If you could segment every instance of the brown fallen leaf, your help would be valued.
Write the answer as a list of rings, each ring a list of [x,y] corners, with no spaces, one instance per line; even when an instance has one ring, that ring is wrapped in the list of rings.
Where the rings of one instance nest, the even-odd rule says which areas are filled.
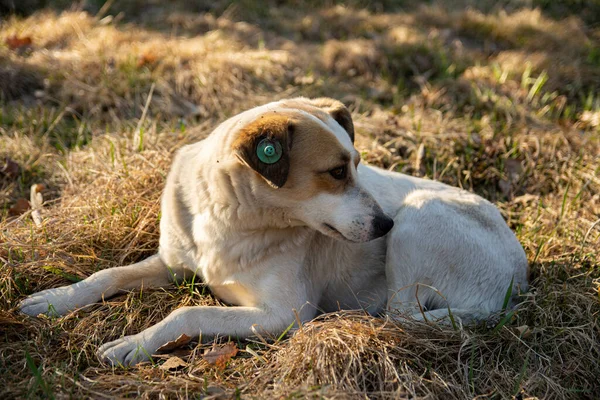
[[[154,354],[151,356],[155,359],[159,359],[166,360],[174,355],[183,359],[188,358],[193,351],[194,350],[187,348],[179,348],[169,351],[165,354]]]
[[[173,357],[168,358],[166,362],[159,366],[160,369],[168,371],[175,370],[179,368],[186,367],[188,364],[180,358],[176,356],[171,356]]]
[[[157,352],[166,352],[183,346],[189,343],[192,339],[192,338],[184,334],[181,334],[176,340],[172,341],[170,341],[164,344],[157,349]]]
[[[17,178],[20,172],[20,168],[19,164],[7,157],[2,165],[0,165],[0,175],[5,176],[10,179],[14,179]]]
[[[540,328],[536,327],[532,327],[525,325],[521,326],[520,326],[512,328],[514,333],[518,335],[518,337],[522,339],[526,339],[534,335],[536,335],[541,333],[544,331]]]
[[[213,347],[204,353],[203,358],[205,360],[210,364],[216,365],[219,369],[224,369],[227,362],[233,357],[237,354],[238,350],[234,342],[229,342],[222,346],[213,345]]]
[[[154,53],[146,52],[139,56],[137,61],[136,66],[138,69],[145,66],[153,64],[157,61],[157,57]]]
[[[514,328],[515,333],[521,338],[523,338],[523,339],[528,337],[531,336],[532,332],[531,328],[529,326],[525,325],[521,326],[519,326]]]
[[[28,46],[32,45],[32,41],[31,37],[27,36],[20,37],[16,35],[12,35],[5,40],[6,45],[12,50],[17,50],[22,48]]]
[[[9,214],[13,216],[17,216],[23,214],[28,211],[31,207],[29,201],[23,198],[19,198],[16,202],[9,210]]]

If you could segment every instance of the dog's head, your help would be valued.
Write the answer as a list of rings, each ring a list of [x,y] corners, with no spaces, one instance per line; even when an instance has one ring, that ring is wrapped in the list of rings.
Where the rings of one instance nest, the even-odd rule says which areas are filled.
[[[353,242],[365,242],[385,235],[393,226],[393,220],[386,215],[370,193],[363,189],[358,180],[357,168],[361,157],[354,147],[354,127],[350,113],[342,103],[326,98],[312,100],[300,98],[280,102],[260,113],[250,122],[237,131],[232,147],[239,161],[249,172],[250,185],[264,206],[284,209],[288,217],[307,225],[328,236]]]

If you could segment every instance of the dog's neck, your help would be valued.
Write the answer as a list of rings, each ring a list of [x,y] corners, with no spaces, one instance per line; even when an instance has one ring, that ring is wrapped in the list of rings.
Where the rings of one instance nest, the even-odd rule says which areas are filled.
[[[299,227],[304,224],[291,217],[284,207],[271,207],[265,199],[264,188],[257,184],[256,180],[250,178],[249,174],[255,174],[253,170],[239,166],[235,160],[223,158],[219,160],[201,164],[196,172],[196,187],[187,189],[188,202],[191,206],[193,214],[207,214],[218,223],[227,225],[235,231],[253,231],[267,229],[286,229]]]

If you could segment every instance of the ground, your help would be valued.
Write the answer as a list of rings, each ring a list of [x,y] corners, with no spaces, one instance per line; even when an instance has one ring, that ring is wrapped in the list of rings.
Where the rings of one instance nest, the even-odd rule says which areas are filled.
[[[0,8],[0,184],[0,395],[5,398],[205,397],[294,398],[508,397],[591,398],[600,394],[600,6],[599,0],[463,1],[353,1],[345,5],[332,1],[159,1],[1,1]],[[15,305],[29,293],[83,279],[98,270],[131,263],[154,253],[158,244],[159,198],[174,150],[205,136],[220,121],[243,110],[272,100],[299,95],[337,97],[351,109],[357,129],[357,145],[366,163],[459,186],[478,193],[496,204],[524,247],[530,263],[531,289],[520,296],[520,309],[499,315],[496,322],[460,330],[421,323],[401,325],[355,311],[324,316],[280,337],[233,341],[239,350],[235,357],[215,364],[202,355],[210,345],[189,344],[149,363],[127,369],[102,366],[94,353],[100,344],[155,324],[175,308],[193,304],[220,304],[200,282],[188,282],[176,288],[133,291],[60,317],[32,318],[19,314]],[[44,202],[28,211],[31,187],[36,183]],[[178,367],[163,364],[174,352],[183,360]]]

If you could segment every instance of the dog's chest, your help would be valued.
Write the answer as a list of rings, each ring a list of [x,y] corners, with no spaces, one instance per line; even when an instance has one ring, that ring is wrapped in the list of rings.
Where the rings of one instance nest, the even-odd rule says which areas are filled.
[[[320,290],[319,308],[327,313],[341,309],[364,309],[374,314],[380,311],[387,301],[385,274],[385,264],[386,242],[384,238],[365,243],[345,243],[329,238],[318,235],[309,250],[305,265],[308,275],[315,285],[320,285]]]
[[[264,266],[278,258],[278,255],[295,252],[299,244],[307,235],[303,233],[303,229],[292,228],[286,229],[238,230],[235,224],[228,226],[221,222],[205,215],[200,215],[195,218],[193,226],[193,234],[196,247],[196,266],[206,283],[210,285],[217,285],[230,284],[231,282],[242,283],[250,273],[254,276]]]

